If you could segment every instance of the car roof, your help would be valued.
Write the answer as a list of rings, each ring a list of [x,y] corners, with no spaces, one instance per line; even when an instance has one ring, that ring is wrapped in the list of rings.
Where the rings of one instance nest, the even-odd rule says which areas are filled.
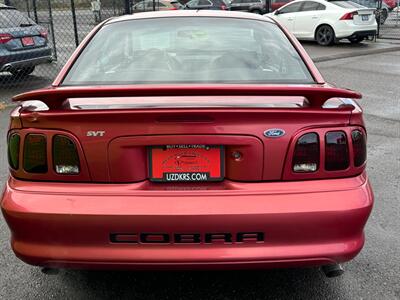
[[[346,8],[335,5],[334,2],[341,1],[347,2],[351,2],[353,0],[295,0],[290,2],[289,2],[282,6],[281,8],[283,8],[290,5],[291,4],[296,3],[300,3],[310,1],[319,3],[324,5],[327,7],[332,9],[333,8],[337,10],[347,10],[350,8]]]
[[[176,0],[157,0],[155,3],[156,7],[158,2],[171,3],[173,1],[178,1]],[[142,0],[140,1],[135,3],[135,5],[142,3],[153,3],[153,0]]]
[[[126,15],[110,19],[105,23],[108,24],[123,21],[144,19],[161,18],[186,17],[204,17],[227,18],[247,19],[265,21],[272,23],[276,23],[273,19],[266,16],[251,13],[243,12],[224,11],[212,10],[175,10],[173,11],[157,11],[136,13],[131,15]]]
[[[289,2],[286,4],[290,4],[298,2],[305,2],[310,1],[319,3],[324,4],[329,3],[329,1],[325,0],[296,0]],[[339,0],[335,0],[337,1]],[[347,0],[343,0],[345,1]]]

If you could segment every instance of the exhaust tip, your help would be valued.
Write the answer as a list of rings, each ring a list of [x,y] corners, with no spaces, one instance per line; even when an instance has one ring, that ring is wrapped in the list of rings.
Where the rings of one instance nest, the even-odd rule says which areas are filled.
[[[344,272],[344,271],[343,267],[339,264],[335,264],[331,265],[326,265],[321,267],[322,272],[324,273],[326,277],[331,278],[341,276]]]
[[[51,268],[47,267],[43,267],[41,270],[42,273],[48,275],[55,275],[59,274],[59,269]]]

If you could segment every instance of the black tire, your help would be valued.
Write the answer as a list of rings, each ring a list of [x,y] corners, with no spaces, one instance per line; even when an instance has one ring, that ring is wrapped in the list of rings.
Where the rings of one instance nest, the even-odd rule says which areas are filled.
[[[328,46],[333,44],[335,40],[335,35],[334,31],[332,27],[328,25],[323,25],[319,27],[318,27],[315,34],[315,38],[318,44],[322,46]]]
[[[27,67],[23,67],[9,70],[11,71],[9,72],[14,76],[19,77],[23,77],[27,76],[32,73],[35,69],[35,66],[31,66]]]
[[[356,38],[351,38],[347,39],[351,42],[349,43],[356,44],[361,42],[366,38],[362,37],[354,37]]]
[[[251,11],[251,13],[260,14],[262,14],[261,10],[257,9],[255,9]]]

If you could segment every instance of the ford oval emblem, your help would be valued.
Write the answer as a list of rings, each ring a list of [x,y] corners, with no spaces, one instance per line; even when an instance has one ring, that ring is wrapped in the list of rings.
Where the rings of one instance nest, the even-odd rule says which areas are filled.
[[[274,129],[269,129],[265,131],[264,132],[264,136],[268,137],[275,138],[281,137],[285,135],[285,131],[282,129],[276,128],[272,128]]]

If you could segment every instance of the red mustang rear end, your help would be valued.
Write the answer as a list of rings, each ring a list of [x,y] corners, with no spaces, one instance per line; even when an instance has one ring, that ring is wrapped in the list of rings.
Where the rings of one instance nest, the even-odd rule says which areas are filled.
[[[1,208],[12,233],[11,246],[18,257],[29,264],[52,268],[199,269],[260,268],[298,266],[328,266],[329,275],[340,273],[339,264],[355,257],[364,245],[364,227],[372,208],[373,194],[365,171],[366,157],[366,133],[361,110],[354,100],[361,97],[359,93],[330,86],[323,79],[297,40],[272,20],[251,14],[226,12],[183,11],[177,12],[145,13],[108,20],[96,27],[76,51],[50,88],[30,92],[14,97],[21,104],[12,112],[8,140],[10,175],[1,200]]]

